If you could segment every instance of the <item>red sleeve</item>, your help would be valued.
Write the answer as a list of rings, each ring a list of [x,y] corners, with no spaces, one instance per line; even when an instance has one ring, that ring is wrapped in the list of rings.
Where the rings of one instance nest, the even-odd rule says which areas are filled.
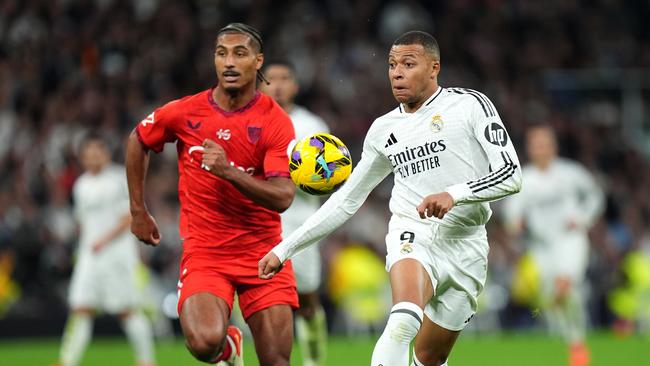
[[[173,101],[163,106],[158,108],[144,119],[137,125],[136,130],[139,139],[143,145],[157,153],[162,151],[165,143],[177,140],[173,127],[177,123],[179,107],[177,101]]]
[[[266,146],[266,151],[264,161],[264,170],[266,178],[273,177],[290,177],[289,170],[288,149],[291,143],[295,138],[295,133],[292,122],[286,113],[279,113],[272,123],[270,133],[267,137]]]

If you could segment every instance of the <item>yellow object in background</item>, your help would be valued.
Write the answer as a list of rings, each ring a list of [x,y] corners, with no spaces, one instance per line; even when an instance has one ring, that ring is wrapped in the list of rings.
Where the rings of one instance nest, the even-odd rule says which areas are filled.
[[[621,268],[628,281],[624,284],[610,293],[608,297],[608,304],[613,312],[618,316],[627,320],[641,320],[650,321],[650,256],[640,251],[635,251],[628,254],[623,261]]]
[[[340,250],[331,261],[328,285],[329,294],[335,303],[349,314],[355,321],[368,324],[383,320],[390,306],[389,299],[385,297],[389,284],[388,276],[384,268],[384,264],[376,254],[366,247],[359,245],[351,245]]]
[[[540,303],[540,284],[541,280],[540,275],[540,271],[531,254],[525,254],[520,259],[514,269],[513,277],[511,285],[511,293],[512,299],[516,304],[533,308],[539,307]]]

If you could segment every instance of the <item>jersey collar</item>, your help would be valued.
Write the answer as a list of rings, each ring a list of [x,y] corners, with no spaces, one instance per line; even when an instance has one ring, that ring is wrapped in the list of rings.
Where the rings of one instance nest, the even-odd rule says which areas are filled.
[[[422,105],[415,113],[416,113],[421,110],[425,107],[430,105],[441,93],[443,89],[440,85],[438,88]],[[412,113],[405,112],[405,108],[401,102],[398,107],[401,114],[410,114]]]
[[[215,87],[208,90],[208,100],[213,109],[222,114],[226,116],[231,116],[235,114],[244,112],[250,108],[260,99],[261,95],[260,91],[256,89],[254,96],[247,104],[240,108],[236,110],[232,111],[227,111],[221,108],[216,102],[213,97],[213,92]]]

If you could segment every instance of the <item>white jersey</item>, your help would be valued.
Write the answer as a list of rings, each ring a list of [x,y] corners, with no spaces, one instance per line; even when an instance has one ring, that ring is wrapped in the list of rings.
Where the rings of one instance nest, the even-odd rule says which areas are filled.
[[[79,252],[79,261],[89,261],[98,263],[119,261],[123,263],[129,263],[136,264],[137,258],[137,244],[133,235],[127,229],[97,254],[92,253],[92,246],[99,239],[115,228],[119,222],[129,211],[129,197],[124,167],[111,164],[95,175],[86,172],[79,177],[73,186],[73,194],[75,215],[80,225]]]
[[[521,184],[521,172],[516,152],[495,107],[483,94],[467,89],[439,87],[433,95],[414,113],[406,113],[402,105],[374,121],[367,134],[361,158],[345,185],[296,231],[272,250],[283,261],[334,230],[356,212],[373,188],[392,172],[394,176],[394,186],[390,201],[390,209],[394,219],[405,219],[421,223],[426,221],[419,218],[416,208],[427,195],[447,191],[454,198],[455,206],[440,220],[434,218],[426,219],[444,226],[475,227],[484,225],[492,215],[488,202],[518,192]]]
[[[305,193],[301,190],[297,190],[292,204],[281,216],[284,225],[288,227],[298,227],[305,219],[315,212],[320,206],[320,199],[316,196]],[[289,114],[294,126],[297,142],[315,133],[329,133],[329,129],[326,123],[318,116],[312,113],[305,108],[295,105]]]
[[[577,163],[569,160],[557,158],[544,171],[532,165],[527,165],[523,170],[524,187],[519,195],[506,201],[504,214],[507,222],[514,223],[520,221],[524,221],[532,252],[544,270],[547,265],[550,271],[559,272],[582,272],[586,268],[588,256],[588,230],[600,215],[604,202],[603,192],[588,171]]]

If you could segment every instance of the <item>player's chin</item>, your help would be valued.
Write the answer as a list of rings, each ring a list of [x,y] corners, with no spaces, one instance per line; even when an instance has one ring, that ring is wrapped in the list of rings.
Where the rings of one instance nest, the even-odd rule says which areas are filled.
[[[393,89],[393,94],[395,99],[400,103],[405,104],[409,102],[412,98],[412,95],[405,89]]]

